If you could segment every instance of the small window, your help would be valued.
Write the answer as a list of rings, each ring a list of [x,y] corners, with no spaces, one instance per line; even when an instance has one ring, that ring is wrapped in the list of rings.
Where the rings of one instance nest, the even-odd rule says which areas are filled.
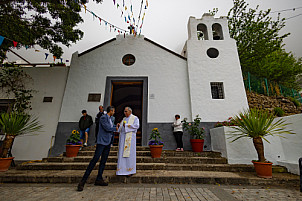
[[[223,84],[222,82],[211,82],[210,85],[211,83],[211,87],[212,99],[224,99],[224,95]]]
[[[217,58],[219,55],[219,51],[215,48],[209,48],[207,51],[207,55],[211,58]]]
[[[123,64],[127,65],[128,66],[133,65],[135,62],[135,58],[132,54],[129,54],[125,55],[122,59]]]
[[[92,94],[92,93],[88,95],[88,102],[100,102],[101,98],[101,94],[96,93]]]
[[[53,98],[54,97],[44,97],[43,100],[43,102],[52,102]]]
[[[15,102],[15,99],[0,99],[0,113],[4,113],[9,112],[11,111],[13,106]]]

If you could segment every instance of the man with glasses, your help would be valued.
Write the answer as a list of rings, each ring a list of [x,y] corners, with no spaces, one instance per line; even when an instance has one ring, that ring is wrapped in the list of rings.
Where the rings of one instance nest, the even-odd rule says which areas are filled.
[[[124,112],[125,116],[122,121],[122,122],[117,124],[118,130],[120,134],[119,135],[119,147],[118,158],[116,175],[122,175],[131,176],[136,173],[136,132],[140,125],[139,126],[139,121],[138,117],[132,114],[132,109],[129,107],[125,107]]]

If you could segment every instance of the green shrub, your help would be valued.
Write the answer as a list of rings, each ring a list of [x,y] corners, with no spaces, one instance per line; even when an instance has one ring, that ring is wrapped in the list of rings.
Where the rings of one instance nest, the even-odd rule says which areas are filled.
[[[282,117],[285,113],[280,107],[276,107],[275,109],[274,107],[274,114],[279,117]]]
[[[293,102],[296,107],[300,107],[301,105],[301,103],[296,99],[292,97],[289,97],[289,100]]]

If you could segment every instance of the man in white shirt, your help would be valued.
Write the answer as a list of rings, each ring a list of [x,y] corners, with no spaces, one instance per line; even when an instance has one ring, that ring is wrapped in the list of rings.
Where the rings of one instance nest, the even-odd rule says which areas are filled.
[[[182,139],[183,133],[182,123],[180,119],[180,115],[176,114],[175,117],[174,123],[171,125],[174,127],[174,131],[173,134],[176,140],[177,146],[176,152],[177,151],[184,151],[183,148],[183,143]]]

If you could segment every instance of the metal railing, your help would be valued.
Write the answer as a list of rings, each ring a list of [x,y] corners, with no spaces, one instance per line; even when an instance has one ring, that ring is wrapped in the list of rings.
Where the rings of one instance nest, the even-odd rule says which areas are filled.
[[[253,75],[248,72],[243,72],[243,77],[245,88],[250,91],[253,91],[260,94],[264,94],[268,96],[272,96],[276,95],[279,96],[292,97],[299,101],[301,104],[302,102],[302,98],[298,91],[294,90],[296,89],[288,88],[275,82],[270,81],[266,78],[264,78],[258,77]]]

